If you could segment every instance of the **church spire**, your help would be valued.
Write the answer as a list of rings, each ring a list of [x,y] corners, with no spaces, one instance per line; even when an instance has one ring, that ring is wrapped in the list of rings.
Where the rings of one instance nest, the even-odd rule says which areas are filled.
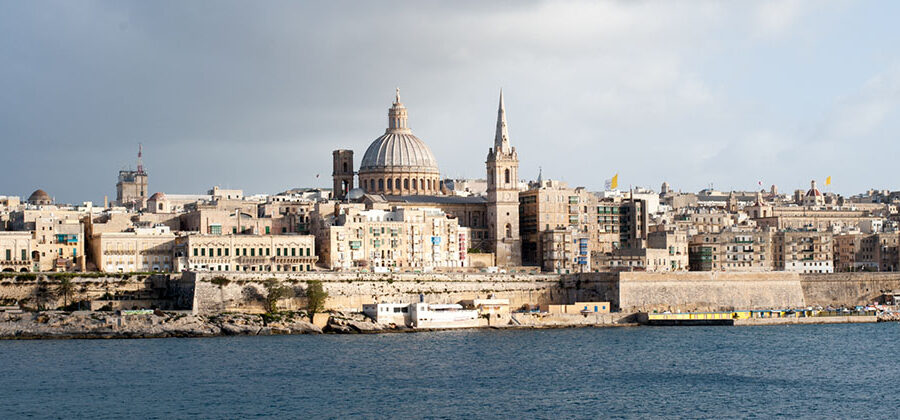
[[[497,124],[495,137],[494,152],[495,153],[509,154],[511,152],[509,142],[509,137],[505,112],[505,108],[502,89],[501,88],[499,102]]]

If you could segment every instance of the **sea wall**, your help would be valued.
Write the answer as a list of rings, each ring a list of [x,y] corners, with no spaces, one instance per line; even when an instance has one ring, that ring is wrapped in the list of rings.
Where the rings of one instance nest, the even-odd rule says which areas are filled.
[[[131,308],[124,302],[133,301],[143,301],[140,307],[147,307],[147,301],[153,307],[163,309],[190,309],[193,301],[193,282],[189,279],[185,279],[179,274],[111,274],[89,273],[80,274],[74,273],[3,273],[0,277],[0,305],[18,305],[30,309],[55,309],[70,304],[81,302],[80,308],[87,309],[91,307],[90,303],[103,300],[116,301],[117,308]],[[66,279],[70,285],[68,293],[62,292],[61,285]]]
[[[886,291],[900,291],[900,273],[892,272],[882,272],[880,273],[845,273],[823,274],[802,274],[800,279],[807,305],[814,306],[852,306],[870,304]]]
[[[624,272],[619,274],[618,285],[618,306],[621,311],[640,312],[665,311],[715,311],[737,309],[789,308],[806,306],[799,274],[786,272],[744,273],[703,272],[661,273],[633,272]]]
[[[321,272],[323,273],[267,274],[228,273],[225,277],[215,273],[185,273],[186,277],[195,279],[194,313],[205,314],[224,312],[264,312],[265,283],[266,279],[275,278],[293,290],[294,297],[279,300],[279,308],[288,310],[306,308],[305,292],[310,281],[320,281],[329,296],[326,302],[326,309],[341,311],[359,311],[363,304],[382,302],[412,303],[422,301],[433,303],[453,303],[463,300],[489,297],[509,299],[512,308],[518,308],[528,304],[565,303],[572,299],[587,300],[598,300],[596,290],[605,290],[595,284],[609,279],[588,279],[564,278],[555,274],[420,273],[407,273],[397,274]],[[228,281],[216,280],[218,276]]]

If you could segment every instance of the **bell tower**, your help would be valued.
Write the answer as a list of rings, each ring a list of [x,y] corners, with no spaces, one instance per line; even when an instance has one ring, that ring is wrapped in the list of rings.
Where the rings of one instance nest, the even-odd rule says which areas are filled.
[[[347,195],[354,187],[354,177],[353,154],[352,150],[341,149],[333,151],[333,195],[334,199],[339,200],[345,199]]]
[[[516,149],[510,146],[503,95],[501,89],[494,145],[489,151],[486,161],[487,179],[487,207],[488,239],[496,258],[497,266],[518,266],[522,264],[521,251],[521,241],[519,233],[518,160]]]

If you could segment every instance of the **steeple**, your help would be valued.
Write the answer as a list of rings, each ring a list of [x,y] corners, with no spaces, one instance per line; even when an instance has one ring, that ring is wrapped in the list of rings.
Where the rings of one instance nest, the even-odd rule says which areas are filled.
[[[505,112],[505,108],[502,90],[501,88],[499,102],[497,122],[494,147],[494,153],[501,154],[507,154],[511,153],[509,142],[509,137]]]
[[[539,187],[542,186],[542,180],[543,182],[542,175],[542,169],[539,165],[539,174],[537,180],[538,185]]]
[[[142,174],[144,173],[142,157],[142,143],[139,143],[139,149],[137,163],[137,173]]]
[[[405,107],[400,101],[399,88],[396,89],[395,99],[389,111],[389,126],[385,133],[409,133],[407,109]]]

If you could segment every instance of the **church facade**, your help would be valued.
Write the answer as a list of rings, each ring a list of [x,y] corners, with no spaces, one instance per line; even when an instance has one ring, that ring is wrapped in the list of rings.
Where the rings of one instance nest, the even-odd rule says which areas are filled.
[[[368,204],[377,203],[392,206],[437,208],[458,219],[460,225],[471,230],[470,243],[472,248],[494,253],[498,266],[521,266],[521,241],[519,236],[518,159],[516,149],[510,145],[503,96],[501,92],[493,147],[489,147],[486,163],[488,189],[486,195],[463,197],[443,193],[440,172],[435,156],[425,142],[413,135],[409,125],[408,111],[400,100],[399,89],[388,113],[388,127],[384,134],[375,139],[366,150],[357,172],[353,173],[353,150],[342,149],[333,151],[333,169],[334,194],[337,199],[359,199],[364,196]],[[354,176],[359,180],[358,189],[354,184]]]

